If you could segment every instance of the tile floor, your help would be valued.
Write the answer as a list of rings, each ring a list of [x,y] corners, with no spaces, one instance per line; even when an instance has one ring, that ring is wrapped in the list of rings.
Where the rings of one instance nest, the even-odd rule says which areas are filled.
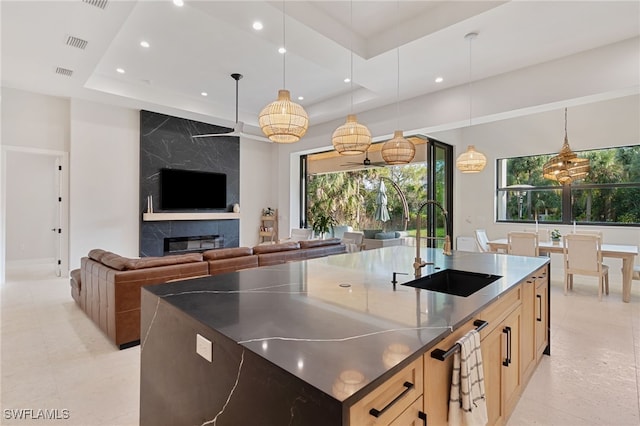
[[[14,274],[8,276],[1,290],[1,390],[0,394],[1,424],[12,425],[48,424],[125,426],[138,424],[139,384],[139,347],[118,351],[80,310],[70,296],[68,280],[51,278],[49,271]],[[613,281],[611,294],[598,303],[595,284],[576,280],[574,292],[566,297],[562,293],[562,282],[552,281],[552,356],[543,358],[509,421],[507,426],[546,425],[572,426],[577,425],[640,425],[640,282],[634,281],[631,303],[622,303],[620,291]],[[49,415],[69,419],[48,420],[18,420],[13,418],[19,409],[32,409],[32,416],[38,416],[38,409],[47,409]]]

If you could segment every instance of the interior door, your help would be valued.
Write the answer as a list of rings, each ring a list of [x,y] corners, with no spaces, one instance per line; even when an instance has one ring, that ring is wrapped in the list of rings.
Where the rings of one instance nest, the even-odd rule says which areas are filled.
[[[63,233],[61,224],[62,218],[61,155],[26,151],[6,151],[6,207],[6,223],[5,258],[7,270],[23,272],[37,270],[45,275],[61,276],[61,252]]]

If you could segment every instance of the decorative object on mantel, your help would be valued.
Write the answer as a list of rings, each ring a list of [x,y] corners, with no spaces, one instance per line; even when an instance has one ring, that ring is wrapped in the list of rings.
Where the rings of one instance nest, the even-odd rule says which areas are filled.
[[[474,145],[468,145],[467,151],[459,155],[456,161],[456,167],[463,173],[477,173],[482,171],[486,165],[486,156],[480,152],[476,151]],[[469,92],[469,129],[472,124],[472,77],[472,59],[471,50],[472,40],[476,38],[478,34],[473,32],[465,35],[465,39],[469,40],[469,78],[468,82]]]
[[[152,195],[148,195],[147,200],[147,213],[153,213],[153,202]]]
[[[347,116],[346,123],[340,126],[333,132],[332,141],[334,148],[340,155],[357,155],[366,153],[371,143],[371,134],[368,128],[364,125],[357,122],[356,116],[353,112],[353,51],[350,47],[350,74],[349,78],[350,86],[350,114]],[[351,0],[350,5],[350,27],[353,27],[353,3]]]
[[[283,24],[283,89],[279,90],[277,100],[267,105],[260,113],[258,119],[261,129],[266,136],[272,141],[278,143],[293,143],[299,141],[302,136],[306,133],[309,121],[308,115],[302,106],[296,103],[291,101],[289,91],[285,89],[286,85],[286,43],[285,20],[285,1],[283,0]]]
[[[384,143],[381,150],[381,154],[385,162],[390,165],[397,165],[410,163],[413,159],[415,155],[415,147],[412,142],[403,137],[403,130],[394,130],[394,137]],[[397,98],[396,102],[397,114],[397,127],[399,127],[400,111],[400,41],[398,36],[398,45],[396,49],[397,63]],[[399,2],[398,0],[397,5],[398,17],[399,15]]]
[[[569,185],[574,181],[585,178],[588,174],[590,169],[589,159],[578,157],[571,149],[569,145],[567,133],[567,108],[565,108],[565,133],[563,146],[558,154],[550,159],[543,167],[543,176],[547,179],[557,181],[563,185]]]
[[[240,207],[238,203],[235,203],[233,206],[233,212],[235,213],[239,213],[240,211]]]

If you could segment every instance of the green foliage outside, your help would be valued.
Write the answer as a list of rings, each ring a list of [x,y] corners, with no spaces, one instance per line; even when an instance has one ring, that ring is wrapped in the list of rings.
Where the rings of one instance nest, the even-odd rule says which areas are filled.
[[[503,200],[500,194],[506,194],[505,214],[499,219],[531,221],[537,218],[541,221],[552,222],[572,221],[587,222],[640,223],[640,145],[626,147],[612,148],[580,152],[579,156],[589,158],[591,169],[589,175],[584,180],[572,183],[570,187],[564,188],[556,182],[545,179],[542,175],[542,168],[551,155],[514,158],[506,159],[506,174],[503,178],[503,191],[499,191],[499,200]],[[563,206],[563,191],[570,191],[571,206]],[[600,185],[600,187],[588,187],[591,185]]]

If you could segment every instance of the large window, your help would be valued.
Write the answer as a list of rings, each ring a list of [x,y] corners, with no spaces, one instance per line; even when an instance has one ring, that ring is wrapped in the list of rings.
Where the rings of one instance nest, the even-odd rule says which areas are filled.
[[[579,156],[589,158],[591,170],[586,179],[563,186],[542,177],[542,167],[552,155],[543,155],[502,159],[498,159],[497,194],[497,220],[504,222],[541,222],[569,224],[575,222],[583,224],[593,224],[640,225],[640,145],[610,148],[578,152]]]
[[[405,230],[405,214],[402,199],[396,188],[400,189],[407,202],[410,219],[406,225],[408,237],[415,234],[415,218],[418,207],[428,199],[436,199],[451,215],[452,203],[452,147],[437,141],[416,137],[411,137],[417,149],[415,162],[401,166],[386,166],[379,154],[380,144],[373,145],[366,157],[369,163],[365,165],[365,156],[340,156],[334,151],[310,155],[302,158],[301,191],[302,204],[301,209],[301,227],[311,227],[318,216],[328,214],[333,218],[336,224],[350,226],[355,230],[380,230],[387,232]],[[446,233],[444,219],[440,211],[430,206],[422,211],[422,235],[443,237]],[[389,217],[386,221],[379,219],[380,182],[384,182]],[[433,246],[442,245],[442,240],[433,240]],[[450,219],[448,234],[453,232]]]

